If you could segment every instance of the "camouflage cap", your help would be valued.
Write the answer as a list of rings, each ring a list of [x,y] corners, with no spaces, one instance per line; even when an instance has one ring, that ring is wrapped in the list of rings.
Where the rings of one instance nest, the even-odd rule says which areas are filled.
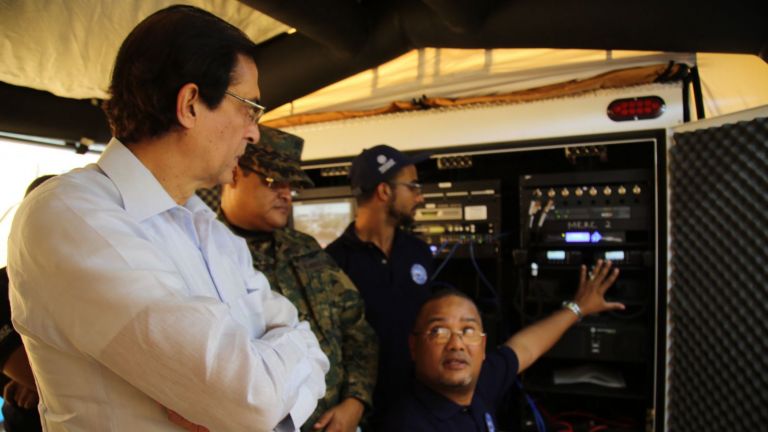
[[[245,168],[256,170],[280,182],[287,182],[293,187],[313,187],[314,183],[301,168],[300,163],[304,140],[298,136],[259,124],[261,138],[257,144],[248,144],[244,153],[239,160],[239,165]]]

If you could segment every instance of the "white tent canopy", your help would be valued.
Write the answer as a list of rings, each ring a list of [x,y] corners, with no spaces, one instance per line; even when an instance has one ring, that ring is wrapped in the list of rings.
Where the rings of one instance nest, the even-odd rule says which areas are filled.
[[[673,61],[699,67],[704,95],[706,117],[717,116],[768,104],[768,65],[755,55],[658,53],[652,52],[544,49],[506,49],[484,50],[424,49],[411,52],[381,66],[361,73],[271,111],[265,116],[266,120],[297,114],[332,111],[365,110],[383,106],[391,102],[417,99],[422,96],[451,98],[505,93],[590,77],[613,70]]]
[[[279,117],[289,114],[347,109],[364,109],[397,100],[409,100],[423,95],[449,97],[491,94],[539,86],[564,80],[590,76],[606,70],[668,59],[699,64],[706,99],[707,116],[715,116],[768,103],[768,65],[756,56],[705,54],[698,55],[582,50],[523,49],[470,50],[448,49],[423,49],[406,54],[390,62],[337,83],[269,113],[267,119]],[[155,11],[176,3],[192,4],[208,10],[239,27],[257,43],[291,30],[287,26],[238,1],[230,0],[148,0],[140,2],[124,2],[96,0],[0,0],[0,81],[18,86],[47,91],[59,96],[79,99],[106,98],[112,65],[120,43],[135,24]]]
[[[205,9],[237,26],[258,43],[289,30],[286,26],[240,2],[231,0],[143,0],[139,2],[128,1],[78,0],[0,0],[0,81],[19,86],[48,91],[58,96],[77,99],[106,98],[113,63],[120,45],[133,27],[144,18],[158,10],[174,4],[189,4]]]

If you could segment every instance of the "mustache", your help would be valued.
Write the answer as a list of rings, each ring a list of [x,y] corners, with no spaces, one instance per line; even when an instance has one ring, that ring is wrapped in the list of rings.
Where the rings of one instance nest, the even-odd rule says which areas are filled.
[[[457,352],[450,352],[443,356],[442,362],[451,361],[461,361],[466,363],[470,363],[470,357],[468,353],[459,351]]]

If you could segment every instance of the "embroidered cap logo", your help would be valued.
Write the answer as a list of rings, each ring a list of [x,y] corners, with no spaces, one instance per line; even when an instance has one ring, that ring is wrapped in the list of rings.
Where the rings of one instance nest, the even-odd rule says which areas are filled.
[[[381,154],[377,156],[377,163],[380,165],[378,169],[381,174],[385,173],[396,164],[394,160],[390,158],[388,159],[385,155]]]

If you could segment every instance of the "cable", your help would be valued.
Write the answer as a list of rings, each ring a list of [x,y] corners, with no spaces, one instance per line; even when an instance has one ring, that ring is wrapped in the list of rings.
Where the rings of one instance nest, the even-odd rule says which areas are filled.
[[[443,262],[433,274],[430,280],[430,282],[434,281],[440,273],[450,260],[460,245],[460,243],[458,242],[454,244],[454,245],[451,249],[451,250],[446,257]]]
[[[560,429],[556,432],[575,432],[572,424],[563,420],[560,420],[552,416],[544,407],[539,407],[540,410],[544,417],[548,420],[549,424],[560,425],[566,429]]]
[[[532,398],[527,394],[523,388],[522,381],[518,378],[516,378],[515,381],[518,388],[526,400],[533,414],[536,425],[539,432],[546,432],[546,425],[541,414]]]
[[[433,256],[437,257],[447,245],[448,243],[448,241],[443,241],[435,252]]]
[[[480,268],[475,257],[474,246],[475,242],[473,241],[469,243],[469,249],[470,257],[472,264],[481,280],[485,285],[491,293],[497,303],[499,298],[495,289],[489,282]]]
[[[555,208],[555,204],[553,200],[551,198],[544,207],[538,223],[536,227],[537,230],[541,228],[543,225],[546,219],[548,214],[551,210]]]

